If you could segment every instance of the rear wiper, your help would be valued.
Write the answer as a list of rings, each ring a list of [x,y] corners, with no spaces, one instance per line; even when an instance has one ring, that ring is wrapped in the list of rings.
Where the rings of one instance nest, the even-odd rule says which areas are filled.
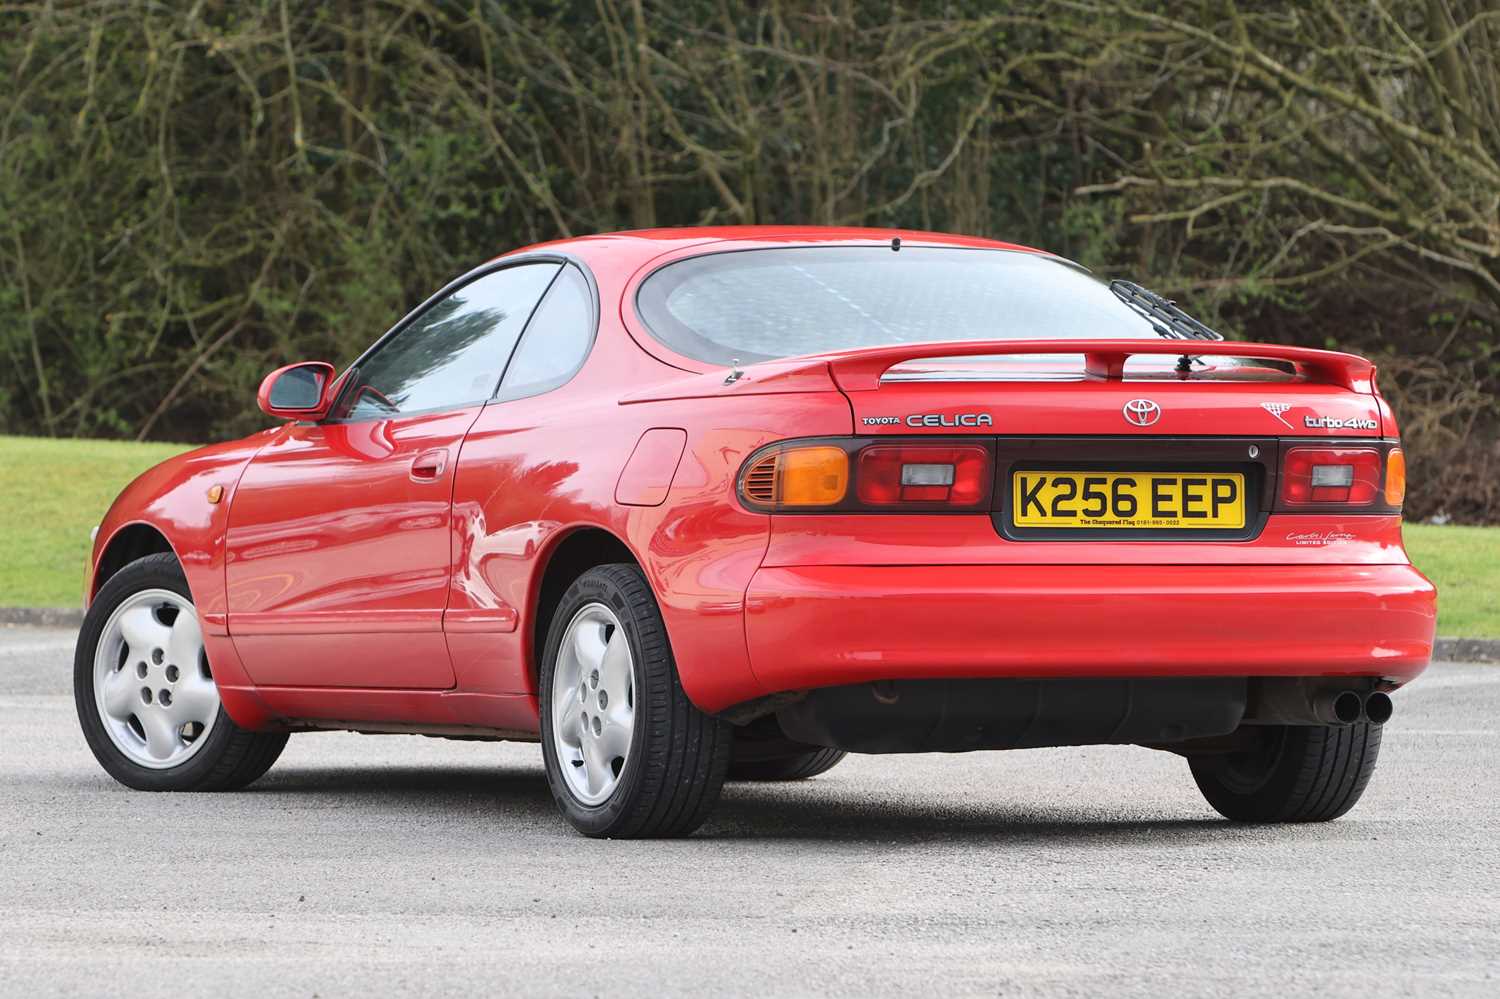
[[[1121,301],[1148,320],[1159,335],[1168,339],[1223,341],[1223,335],[1208,327],[1179,308],[1174,301],[1169,300],[1135,283],[1120,279],[1110,281],[1109,288]]]

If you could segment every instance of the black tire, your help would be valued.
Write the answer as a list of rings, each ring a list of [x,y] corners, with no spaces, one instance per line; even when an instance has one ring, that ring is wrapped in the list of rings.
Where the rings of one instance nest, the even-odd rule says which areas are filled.
[[[1260,726],[1258,747],[1251,751],[1190,758],[1191,771],[1205,799],[1222,815],[1237,822],[1256,823],[1326,822],[1347,813],[1359,800],[1374,770],[1381,741],[1380,725],[1358,723],[1345,726]]]
[[[551,623],[540,666],[540,692],[542,743],[547,778],[559,811],[576,830],[590,837],[641,838],[685,836],[699,827],[718,800],[733,747],[730,725],[699,710],[685,695],[657,604],[642,571],[632,564],[613,564],[592,568],[576,580],[564,594]],[[555,747],[552,705],[554,680],[561,640],[577,612],[593,602],[611,608],[626,633],[634,663],[635,717],[630,747],[612,793],[596,806],[583,803],[570,789]]]
[[[94,695],[94,656],[104,628],[113,611],[130,596],[146,589],[166,589],[193,600],[184,573],[172,554],[149,555],[128,564],[106,582],[86,614],[75,651],[74,678],[75,705],[85,739],[102,768],[123,785],[143,791],[212,791],[241,789],[261,776],[272,766],[286,744],[287,734],[250,732],[237,726],[221,706],[202,747],[181,765],[165,769],[153,769],[136,764],[113,743],[99,716]]]
[[[805,780],[830,770],[846,757],[846,751],[793,741],[782,735],[773,717],[765,717],[736,732],[735,742],[727,780],[734,781],[778,782]]]

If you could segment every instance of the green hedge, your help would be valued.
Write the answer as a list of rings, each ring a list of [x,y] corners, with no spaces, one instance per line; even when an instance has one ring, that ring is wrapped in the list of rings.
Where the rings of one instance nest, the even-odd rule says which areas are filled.
[[[266,369],[295,358],[346,360],[445,279],[502,250],[556,236],[652,225],[789,222],[889,225],[971,232],[1036,244],[1172,292],[1213,324],[1252,338],[1349,347],[1374,353],[1409,432],[1413,514],[1500,520],[1496,342],[1500,321],[1500,28],[1489,1],[1238,5],[1215,0],[1105,2],[648,0],[207,1],[200,3],[0,3],[0,431],[61,436],[216,439],[256,424],[245,402]]]

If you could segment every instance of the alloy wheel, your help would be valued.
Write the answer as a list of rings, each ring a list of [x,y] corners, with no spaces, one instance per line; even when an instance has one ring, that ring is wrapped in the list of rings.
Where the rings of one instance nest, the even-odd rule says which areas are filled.
[[[634,660],[627,635],[614,611],[597,601],[583,606],[570,621],[559,646],[552,686],[553,746],[571,793],[584,805],[597,805],[607,800],[617,787],[630,753],[635,723],[635,691]]]
[[[94,696],[99,717],[112,743],[135,764],[154,770],[181,766],[202,747],[218,716],[220,699],[206,659],[200,624],[191,602],[167,589],[147,589],[131,595],[118,606],[105,623],[94,656]]]

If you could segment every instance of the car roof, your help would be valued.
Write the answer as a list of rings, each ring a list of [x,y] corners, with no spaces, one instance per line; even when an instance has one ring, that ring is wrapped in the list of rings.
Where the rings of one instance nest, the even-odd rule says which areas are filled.
[[[1050,252],[1023,245],[983,237],[906,229],[801,225],[741,225],[735,226],[671,227],[623,231],[558,239],[520,248],[511,252],[518,253],[544,250],[566,251],[572,249],[585,252],[607,242],[618,248],[621,243],[632,243],[643,253],[654,255],[676,246],[724,243],[760,242],[790,244],[888,242],[895,238],[910,244],[1000,249],[1034,253],[1051,256]]]

